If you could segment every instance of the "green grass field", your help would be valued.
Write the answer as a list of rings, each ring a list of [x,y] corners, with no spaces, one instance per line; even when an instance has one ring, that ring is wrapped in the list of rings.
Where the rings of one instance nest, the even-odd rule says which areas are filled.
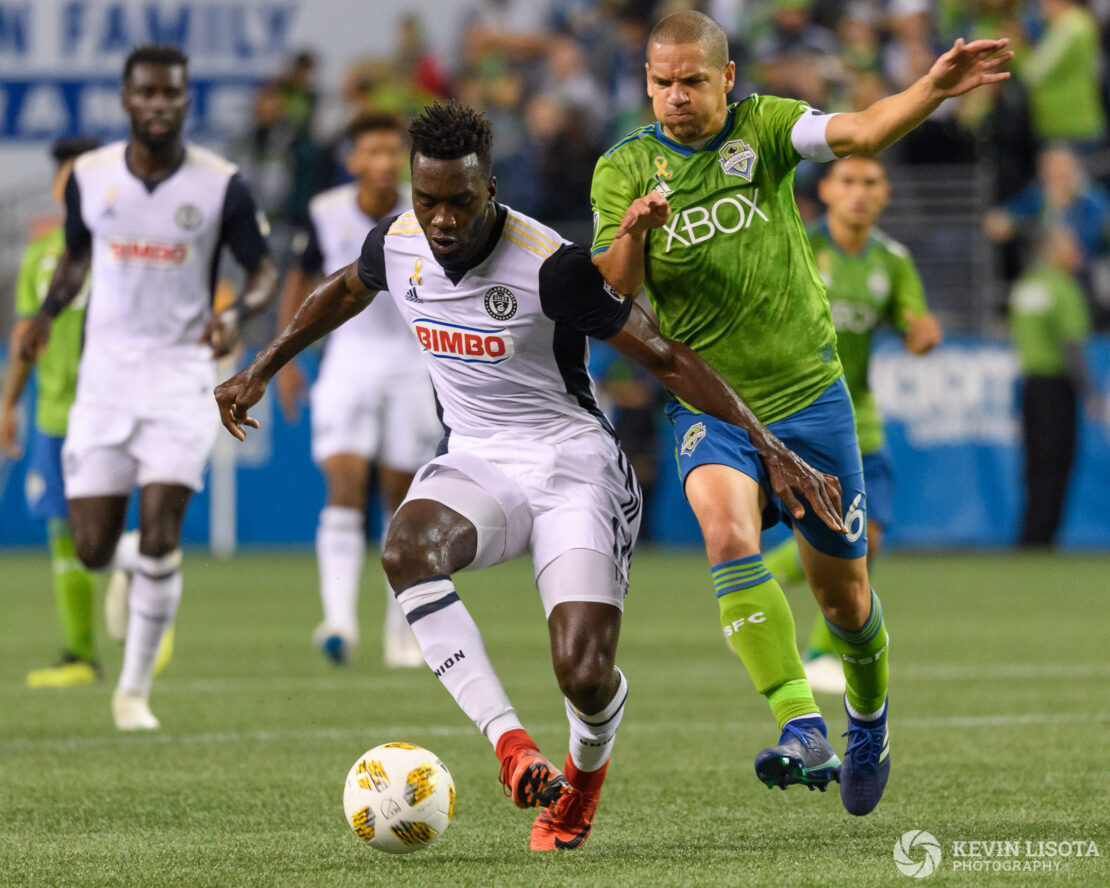
[[[616,886],[1109,885],[1110,881],[1110,652],[1110,559],[1072,556],[890,556],[874,572],[892,634],[892,779],[880,808],[864,819],[845,814],[836,792],[768,791],[753,777],[753,754],[776,739],[768,709],[721,638],[707,570],[700,554],[639,551],[635,558],[620,658],[632,690],[594,833],[581,851],[536,856],[526,851],[531,817],[501,796],[494,753],[427,670],[388,672],[379,667],[379,593],[369,570],[362,611],[365,644],[352,668],[330,668],[309,644],[318,613],[314,562],[309,554],[254,554],[219,563],[200,552],[187,553],[175,659],[153,690],[152,707],[164,726],[156,735],[124,736],[114,732],[107,705],[122,654],[116,645],[103,643],[107,680],[94,687],[34,692],[23,687],[24,671],[52,659],[59,645],[44,555],[0,553],[5,628],[0,660],[0,885],[7,886]],[[340,800],[345,772],[364,749],[396,738],[433,748],[452,770],[458,793],[455,822],[441,840],[423,852],[395,858],[364,847],[345,825]],[[550,667],[542,612],[526,563],[518,562],[458,580],[518,712],[553,760],[565,757],[566,724]],[[1027,842],[1094,841],[1102,857],[1016,858],[1018,864],[1058,862],[1059,870],[1025,872],[955,870],[952,843],[996,840]],[[900,874],[891,855],[897,838],[917,828],[936,835],[944,854],[937,871],[921,883]],[[800,624],[808,627],[814,606],[799,589],[789,592]],[[833,733],[845,730],[837,699],[821,697]]]

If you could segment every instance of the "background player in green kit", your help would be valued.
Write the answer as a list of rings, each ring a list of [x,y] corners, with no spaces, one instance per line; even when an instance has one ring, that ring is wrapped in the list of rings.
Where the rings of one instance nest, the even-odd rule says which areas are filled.
[[[879,601],[870,588],[866,564],[866,509],[858,444],[829,304],[792,195],[793,170],[803,157],[826,161],[853,154],[875,154],[923,121],[944,99],[1010,76],[997,68],[1011,57],[1005,40],[958,42],[909,88],[858,113],[824,115],[801,102],[758,96],[728,105],[735,74],[722,28],[704,14],[684,10],[666,17],[650,33],[647,46],[647,88],[658,123],[632,133],[598,160],[591,196],[595,217],[593,259],[614,289],[630,294],[645,286],[665,335],[689,345],[725,376],[762,422],[818,469],[840,479],[845,527],[839,534],[816,522],[810,509],[795,517],[804,569],[846,667],[849,739],[842,768],[803,672],[790,611],[780,587],[763,564],[759,549],[760,526],[788,517],[771,492],[745,432],[672,402],[668,410],[675,425],[677,459],[686,495],[702,527],[725,632],[761,693],[766,696],[782,733],[778,744],[756,754],[756,774],[768,786],[802,783],[822,788],[838,777],[845,810],[864,815],[877,806],[889,776],[886,633]]]
[[[93,580],[75,557],[61,473],[61,447],[66,431],[69,410],[74,400],[88,286],[87,280],[80,296],[59,315],[46,349],[37,360],[38,395],[34,423],[29,435],[30,462],[27,471],[27,497],[32,516],[46,520],[56,601],[65,639],[65,650],[58,666],[31,671],[26,678],[31,687],[66,686],[94,682],[99,676],[93,629]],[[12,330],[9,367],[0,408],[0,444],[8,456],[17,460],[22,454],[17,440],[16,407],[35,364],[18,359],[18,344],[30,320],[39,309],[64,246],[64,236],[60,225],[35,239],[25,249],[16,284],[16,313],[19,319]],[[52,150],[57,168],[51,194],[61,206],[65,185],[76,157],[100,145],[93,139],[70,139],[57,142]]]
[[[866,491],[867,515],[867,558],[869,566],[881,549],[884,529],[893,519],[893,471],[877,406],[868,384],[872,332],[885,323],[901,334],[908,350],[919,355],[930,351],[941,339],[940,325],[927,310],[922,283],[907,249],[873,227],[890,199],[890,187],[881,160],[859,155],[832,162],[819,185],[819,197],[827,208],[827,215],[807,231],[817,268],[824,281],[837,334],[837,348],[854,408]],[[803,663],[812,690],[843,693],[846,687],[841,662],[825,620],[819,615],[812,629]],[[796,540],[791,537],[764,556],[765,565],[780,584],[805,579]]]

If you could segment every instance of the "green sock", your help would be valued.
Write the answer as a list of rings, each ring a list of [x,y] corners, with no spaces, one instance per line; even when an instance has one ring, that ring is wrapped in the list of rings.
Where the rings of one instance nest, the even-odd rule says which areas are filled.
[[[834,642],[823,614],[819,611],[816,617],[809,636],[807,644],[806,659],[812,659],[824,655],[830,655],[838,656]]]
[[[888,646],[889,639],[883,619],[881,604],[872,589],[870,614],[864,625],[856,630],[847,630],[826,621],[832,636],[834,645],[843,662],[846,681],[846,700],[852,708],[863,715],[880,711],[886,698],[889,679]]]
[[[67,651],[81,659],[91,661],[95,660],[95,645],[93,631],[93,583],[91,574],[76,559],[74,546],[68,519],[50,519],[47,528],[52,561],[53,583],[57,609],[64,633]]]
[[[781,585],[799,582],[805,579],[804,570],[801,561],[796,539],[791,536],[765,554],[763,559],[766,567]]]
[[[781,588],[764,565],[759,554],[723,562],[713,566],[711,571],[717,593],[722,627],[728,640],[743,662],[757,690],[767,698],[780,729],[792,718],[819,712],[807,682],[797,648],[793,617]]]

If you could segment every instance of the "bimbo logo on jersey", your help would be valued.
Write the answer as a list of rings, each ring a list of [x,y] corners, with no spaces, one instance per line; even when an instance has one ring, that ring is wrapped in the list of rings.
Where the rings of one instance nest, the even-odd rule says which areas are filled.
[[[508,330],[485,329],[443,323],[425,318],[419,318],[412,321],[414,332],[422,348],[437,357],[473,363],[498,364],[512,357],[515,351],[512,336]]]
[[[107,242],[109,251],[113,259],[122,264],[156,266],[179,266],[187,261],[189,253],[188,244],[156,241],[136,240],[120,238],[109,238]]]

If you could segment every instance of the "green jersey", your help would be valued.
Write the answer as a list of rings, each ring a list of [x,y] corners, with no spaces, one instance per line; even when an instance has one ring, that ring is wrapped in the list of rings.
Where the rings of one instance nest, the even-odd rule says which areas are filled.
[[[39,357],[36,364],[38,395],[36,410],[36,427],[45,434],[61,438],[66,433],[68,414],[75,397],[78,364],[81,350],[85,309],[88,299],[89,285],[87,280],[77,298],[58,315],[52,325],[48,346]],[[63,230],[58,228],[33,240],[24,252],[16,284],[16,312],[19,317],[31,317],[37,313],[44,299],[57,263],[65,248]]]
[[[1086,300],[1080,286],[1073,276],[1046,264],[1040,264],[1026,272],[1012,287],[1010,302],[1011,327],[1023,375],[1050,376],[1065,376],[1068,372],[1065,345],[1083,342],[1089,334],[1090,324]]]
[[[729,107],[725,128],[698,151],[667,138],[659,123],[636,130],[604,154],[595,169],[591,197],[594,213],[593,254],[608,249],[630,203],[654,189],[665,195],[673,211],[665,225],[647,234],[644,284],[665,335],[688,345],[717,369],[764,424],[783,418],[812,403],[842,373],[836,350],[836,337],[828,302],[793,196],[793,173],[801,158],[791,141],[792,126],[809,106],[803,102],[754,95]]]
[[[872,332],[884,322],[900,333],[905,332],[908,314],[924,315],[927,311],[922,284],[910,254],[902,245],[875,229],[861,252],[856,255],[847,254],[833,241],[825,219],[807,231],[818,269],[825,283],[837,334],[837,348],[855,410],[857,432],[862,453],[872,453],[882,448],[883,436],[881,418],[868,383],[868,375]]]

